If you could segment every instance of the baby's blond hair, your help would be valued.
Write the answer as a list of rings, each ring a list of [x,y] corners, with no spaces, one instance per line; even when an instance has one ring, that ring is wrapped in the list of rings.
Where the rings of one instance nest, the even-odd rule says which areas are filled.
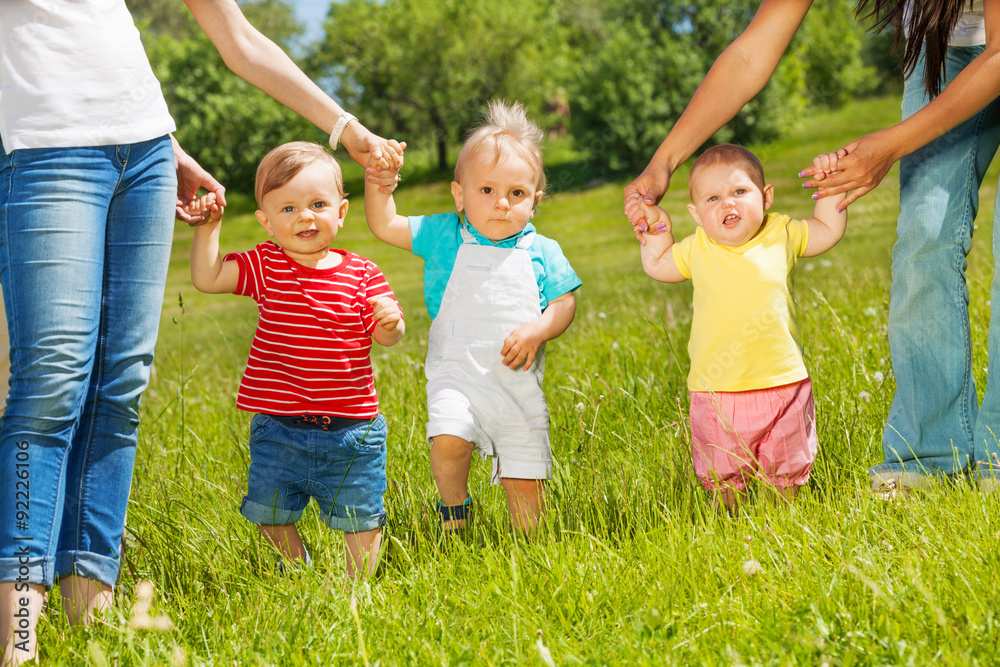
[[[262,207],[263,197],[270,192],[285,185],[303,169],[316,162],[323,162],[329,164],[333,170],[334,178],[337,190],[341,197],[345,196],[342,171],[335,158],[325,148],[314,142],[296,141],[280,145],[269,152],[262,160],[256,172],[255,187],[255,197],[258,207]]]
[[[541,151],[541,146],[544,134],[538,125],[529,119],[525,108],[518,102],[509,104],[501,100],[494,100],[488,104],[483,123],[474,129],[468,137],[457,158],[455,170],[455,180],[460,183],[463,174],[468,164],[485,151],[493,149],[493,168],[503,162],[512,151],[526,161],[532,168],[536,176],[536,188],[539,193],[544,191],[546,182]]]

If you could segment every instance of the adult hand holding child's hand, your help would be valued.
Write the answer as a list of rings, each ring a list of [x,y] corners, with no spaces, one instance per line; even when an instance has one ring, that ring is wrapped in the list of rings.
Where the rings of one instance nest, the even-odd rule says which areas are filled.
[[[384,194],[392,194],[400,180],[399,171],[403,163],[403,154],[407,143],[394,140],[382,140],[384,143],[380,152],[380,156],[376,157],[375,153],[370,153],[365,168],[365,180],[379,186],[379,191]]]
[[[210,224],[217,224],[221,221],[224,210],[224,204],[220,205],[217,195],[212,191],[189,202],[183,209],[186,214],[189,225],[196,226]]]
[[[645,236],[672,233],[672,222],[667,212],[659,206],[651,205],[643,202],[641,206],[644,214],[644,226],[634,225],[634,232],[641,245],[647,244]]]
[[[640,233],[649,229],[651,225],[646,217],[647,207],[658,203],[667,191],[671,178],[671,174],[667,169],[656,163],[650,163],[638,177],[624,189],[624,209],[638,241],[644,243]]]
[[[199,214],[191,214],[189,207],[198,199],[197,192],[201,189],[206,189],[215,196],[219,205],[223,207],[226,205],[224,187],[181,148],[176,139],[170,135],[174,153],[176,172],[178,184],[177,188],[176,217],[192,226],[204,223],[208,220]]]
[[[813,196],[814,200],[843,193],[849,193],[840,205],[841,211],[852,203],[878,186],[900,155],[891,135],[893,128],[872,133],[850,143],[835,153],[829,153],[816,157],[813,165],[800,172],[799,177],[811,179],[803,183],[804,188],[819,188]],[[836,168],[833,172],[825,172],[815,162],[832,155],[837,155]]]

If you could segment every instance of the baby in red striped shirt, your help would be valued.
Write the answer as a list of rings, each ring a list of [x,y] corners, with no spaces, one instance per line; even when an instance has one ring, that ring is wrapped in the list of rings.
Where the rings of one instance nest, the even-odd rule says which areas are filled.
[[[295,142],[276,147],[261,162],[256,177],[257,219],[272,238],[249,251],[220,257],[219,244],[222,210],[211,193],[192,203],[189,212],[205,214],[206,222],[196,227],[191,253],[192,284],[203,293],[233,293],[253,298],[258,303],[259,321],[236,405],[252,413],[248,489],[240,511],[288,561],[311,562],[295,525],[310,498],[316,498],[327,526],[345,533],[348,575],[374,571],[385,517],[383,495],[386,488],[386,422],[379,412],[370,357],[372,340],[386,347],[396,344],[404,333],[403,315],[391,289],[378,267],[371,261],[348,251],[331,248],[348,210],[340,167],[330,153],[316,143]]]

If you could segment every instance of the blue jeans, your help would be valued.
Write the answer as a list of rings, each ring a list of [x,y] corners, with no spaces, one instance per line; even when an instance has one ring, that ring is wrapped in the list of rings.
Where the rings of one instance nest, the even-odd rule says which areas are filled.
[[[884,462],[870,469],[869,474],[905,470],[919,474],[938,475],[958,473],[998,453],[996,432],[1000,427],[1000,389],[992,373],[980,408],[972,371],[972,347],[965,271],[972,241],[973,223],[979,207],[978,189],[1000,142],[1000,101],[993,102],[972,118],[900,161],[900,213],[893,253],[888,335],[897,387],[883,435]],[[910,117],[930,101],[923,87],[924,64],[922,58],[905,84],[901,115]],[[990,369],[1000,358],[1000,273],[995,272],[991,292],[993,306],[988,339]],[[947,55],[947,81],[951,81],[984,47],[951,47]],[[993,234],[994,265],[1000,270],[1000,235]]]
[[[173,227],[176,186],[174,159],[169,137],[128,145],[62,149],[25,149],[7,153],[0,144],[0,276],[9,329],[11,374],[10,388],[0,430],[0,579],[52,586],[54,578],[76,574],[114,586],[119,570],[120,547],[136,449],[139,399],[148,382],[162,302]]]
[[[386,449],[387,425],[383,416],[363,420],[339,418],[327,429],[294,426],[270,415],[256,413],[251,423],[250,447],[251,461],[248,474],[248,491],[241,504],[241,514],[251,522],[266,525],[284,525],[297,523],[311,497],[316,499],[326,525],[332,529],[353,533],[377,529],[385,523],[386,515],[382,499],[387,487],[386,469],[387,456]]]

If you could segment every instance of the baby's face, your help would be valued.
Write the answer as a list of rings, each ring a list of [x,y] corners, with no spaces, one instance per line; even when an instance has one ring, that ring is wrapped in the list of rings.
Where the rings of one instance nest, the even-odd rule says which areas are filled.
[[[737,247],[752,239],[759,232],[766,211],[771,205],[773,197],[773,186],[768,185],[762,190],[742,167],[736,165],[716,164],[698,169],[689,182],[692,200],[688,208],[698,225],[702,226],[711,239],[723,245]]]
[[[452,182],[452,191],[457,210],[465,212],[467,221],[482,235],[495,242],[514,236],[523,230],[532,218],[535,208],[543,193],[537,190],[537,177],[531,165],[517,154],[508,155],[500,164],[493,166],[492,154],[484,150],[471,161],[460,176],[461,180]]]
[[[282,186],[269,192],[262,197],[261,208],[256,213],[257,218],[288,256],[301,263],[315,260],[325,256],[343,223],[349,203],[341,196],[337,186],[335,173],[331,165],[321,162],[315,162],[305,167]]]

